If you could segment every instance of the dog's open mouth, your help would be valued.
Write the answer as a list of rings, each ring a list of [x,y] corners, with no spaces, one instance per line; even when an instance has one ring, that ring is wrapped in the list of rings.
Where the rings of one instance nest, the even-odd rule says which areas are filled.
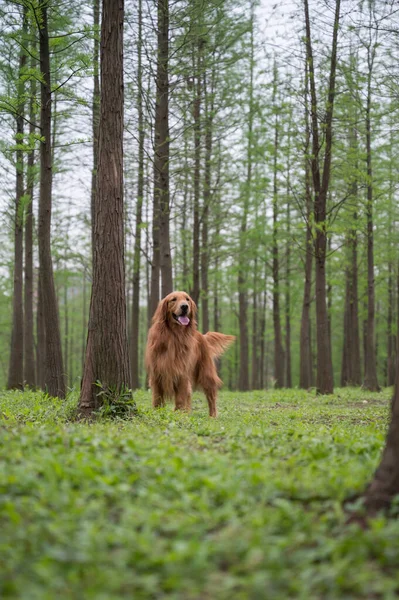
[[[176,321],[180,324],[184,326],[185,326],[189,325],[190,321],[190,320],[187,316],[183,315],[175,315],[173,312],[173,316]]]

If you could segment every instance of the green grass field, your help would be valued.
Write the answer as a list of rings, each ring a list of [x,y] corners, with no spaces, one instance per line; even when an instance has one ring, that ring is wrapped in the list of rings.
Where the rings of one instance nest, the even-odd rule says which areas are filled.
[[[342,500],[362,490],[376,466],[385,437],[390,389],[378,395],[349,389],[323,398],[299,390],[246,393],[225,392],[220,395],[218,420],[208,419],[205,398],[195,393],[193,414],[175,414],[170,406],[154,413],[147,393],[136,393],[139,415],[126,421],[103,420],[88,425],[71,420],[78,396],[71,394],[66,402],[50,400],[32,392],[0,394],[0,598],[103,600],[123,598],[204,600],[398,598],[399,588],[399,521],[378,517],[365,532],[355,525],[345,526]]]

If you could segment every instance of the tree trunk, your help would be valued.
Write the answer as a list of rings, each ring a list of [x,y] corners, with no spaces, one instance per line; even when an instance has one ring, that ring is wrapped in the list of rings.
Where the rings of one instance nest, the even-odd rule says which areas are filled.
[[[249,95],[248,126],[247,161],[247,168],[246,185],[244,193],[244,203],[241,221],[239,240],[238,290],[239,304],[239,331],[240,335],[239,346],[240,353],[238,387],[239,391],[245,391],[249,390],[249,357],[248,314],[247,269],[247,240],[246,242],[248,214],[251,195],[252,179],[252,158],[254,107],[253,80],[254,76],[254,14],[252,5],[251,10],[250,49],[250,72]]]
[[[275,66],[274,71],[273,98],[272,102],[276,112],[275,121],[274,150],[273,165],[273,237],[272,248],[273,264],[272,268],[273,278],[273,314],[274,336],[274,369],[275,387],[280,388],[284,387],[285,358],[282,342],[282,337],[280,311],[280,292],[279,287],[280,283],[279,268],[278,241],[278,175],[277,171],[278,167],[279,135],[279,129],[278,114],[276,108],[277,71]]]
[[[187,136],[184,136],[184,172],[183,195],[183,203],[181,213],[182,213],[181,234],[182,256],[182,270],[183,290],[187,290],[190,289],[189,277],[188,251],[189,235],[187,224],[187,219],[189,208],[189,176],[188,153],[188,149]]]
[[[202,215],[201,259],[201,305],[202,327],[203,334],[209,331],[209,278],[208,271],[209,267],[208,228],[209,211],[211,199],[211,165],[213,141],[213,120],[214,68],[212,74],[211,90],[207,89],[206,71],[204,71],[204,82],[205,118],[205,158],[203,199],[204,203]]]
[[[81,353],[81,372],[83,375],[84,362],[85,356],[85,352],[87,324],[87,296],[86,287],[87,289],[86,280],[86,266],[83,272],[83,279],[82,283],[83,285],[83,289],[82,296],[83,294],[82,317],[82,330]]]
[[[305,68],[305,121],[306,133],[304,153],[305,155],[305,189],[306,211],[305,264],[304,290],[303,297],[300,336],[300,365],[299,386],[303,389],[309,389],[312,385],[313,381],[312,354],[311,348],[310,329],[311,325],[310,318],[312,275],[313,251],[313,242],[311,224],[311,208],[312,204],[311,181],[310,169],[308,156],[310,151],[310,131],[308,102],[309,86],[308,67],[306,63]]]
[[[387,331],[387,360],[386,369],[387,373],[386,380],[386,385],[390,386],[394,385],[396,356],[395,339],[393,324],[394,318],[394,289],[393,280],[394,274],[392,242],[392,226],[394,222],[393,207],[393,186],[394,186],[392,169],[394,162],[393,154],[394,142],[392,134],[393,127],[391,133],[389,156],[390,160],[389,173],[390,188],[389,189],[389,211],[388,216],[389,220],[388,229],[388,308]]]
[[[264,283],[263,285],[261,313],[259,331],[260,345],[259,378],[259,385],[260,389],[265,389],[267,382],[267,378],[265,379],[265,349],[266,341],[265,337],[266,333],[266,321],[267,299],[267,262],[265,262]]]
[[[364,496],[364,504],[368,515],[373,516],[377,512],[388,508],[393,500],[399,493],[399,369],[397,364],[396,369],[396,378],[394,395],[392,401],[391,419],[387,435],[386,442],[381,461],[374,475],[373,479],[366,490]]]
[[[137,49],[138,57],[137,85],[138,121],[139,152],[138,155],[138,172],[137,195],[136,214],[135,237],[134,245],[133,268],[132,313],[131,311],[131,337],[130,341],[132,389],[136,389],[140,387],[139,371],[139,353],[140,293],[140,262],[141,240],[142,210],[144,187],[144,167],[145,131],[144,125],[143,102],[142,75],[142,0],[138,0],[138,45]]]
[[[100,15],[100,0],[93,0],[93,14],[94,36],[93,61],[93,85],[92,108],[92,124],[93,146],[93,161],[91,185],[91,219],[92,225],[91,229],[92,237],[92,263],[94,252],[94,234],[95,208],[96,183],[98,164],[98,149],[100,102],[99,62],[99,37]]]
[[[286,213],[287,225],[286,260],[286,269],[285,304],[285,333],[286,359],[285,364],[286,370],[285,379],[287,388],[292,388],[291,346],[291,280],[290,264],[291,254],[291,241],[290,237],[291,231],[290,196],[290,171],[291,167],[290,162],[291,138],[289,133],[288,142],[287,175],[287,198]],[[289,132],[291,129],[291,119],[290,117],[289,126]]]
[[[341,377],[341,385],[361,385],[360,345],[358,307],[358,287],[357,242],[357,219],[358,185],[356,178],[351,186],[350,195],[351,201],[355,207],[353,215],[353,222],[350,228],[347,241],[349,257],[348,258],[348,266],[346,272],[346,291],[344,325],[344,340],[343,359]],[[349,144],[350,156],[355,155],[357,158],[357,153],[358,147],[356,126],[352,126],[349,132]],[[354,173],[358,172],[358,161],[356,157]],[[355,113],[355,124],[357,120]]]
[[[67,279],[64,286],[64,362],[66,370],[66,379],[67,385],[69,379],[70,373],[68,372],[69,362],[69,323],[68,290],[68,284]],[[66,273],[66,267],[65,270]]]
[[[343,345],[341,371],[341,387],[351,385],[351,371],[350,366],[351,358],[350,354],[352,345],[352,331],[350,327],[350,268],[347,266],[345,273],[345,301],[343,327]]]
[[[24,158],[23,151],[17,147],[24,143],[24,93],[23,70],[26,64],[26,54],[21,48],[19,61],[17,113],[16,122],[16,192],[14,222],[14,265],[13,288],[13,314],[10,356],[7,389],[23,389],[24,383],[24,324],[23,301],[23,220],[21,202],[24,192]],[[23,33],[27,32],[27,9],[23,8]]]
[[[157,205],[159,209],[160,251],[161,287],[163,298],[173,290],[172,265],[170,243],[170,217],[169,194],[169,73],[169,0],[158,0],[158,40],[156,88],[155,125],[154,137],[155,141],[154,170],[154,202],[157,195]]]
[[[193,72],[196,73],[196,83],[194,87],[193,115],[194,125],[194,150],[195,154],[194,161],[194,184],[193,219],[193,276],[192,274],[193,285],[191,295],[195,303],[198,304],[200,292],[200,191],[200,173],[201,151],[201,94],[202,96],[200,54],[197,47],[193,52]],[[197,61],[194,59],[197,55]]]
[[[43,294],[41,278],[39,269],[38,282],[38,298],[36,319],[37,339],[36,364],[36,376],[37,384],[43,391],[45,387],[46,359],[46,336],[44,314]]]
[[[321,394],[333,393],[333,380],[331,348],[328,326],[328,317],[326,297],[326,276],[325,267],[326,263],[327,233],[326,212],[331,166],[332,140],[332,124],[335,94],[335,87],[337,56],[337,46],[340,12],[340,0],[336,0],[330,70],[325,122],[325,145],[323,167],[323,171],[321,176],[319,153],[320,149],[317,101],[313,55],[312,48],[308,0],[304,0],[306,36],[306,51],[308,63],[311,100],[312,144],[312,173],[314,193],[314,219],[316,227],[315,254],[316,287],[317,355],[317,391]]]
[[[52,112],[51,93],[49,41],[47,18],[47,3],[41,6],[41,17],[39,34],[40,42],[40,66],[42,75],[41,88],[41,115],[40,122],[42,139],[40,149],[40,191],[38,233],[40,273],[40,279],[42,288],[43,310],[46,348],[45,355],[45,386],[50,396],[65,397],[66,390],[62,355],[58,308],[54,282],[53,267],[51,252],[51,221],[52,199],[52,159],[51,136],[51,116]]]
[[[30,84],[29,134],[30,138],[29,142],[32,146],[28,154],[27,163],[27,188],[26,192],[29,199],[26,209],[25,222],[25,259],[24,314],[24,376],[25,384],[32,388],[36,386],[35,368],[34,343],[33,289],[33,203],[34,181],[34,170],[35,158],[34,141],[36,113],[35,109],[36,95],[36,79],[32,78]],[[32,57],[31,64],[32,69],[35,65],[35,61]],[[34,46],[31,50],[35,51]]]
[[[251,387],[255,390],[259,388],[259,380],[258,357],[258,291],[257,287],[258,271],[258,263],[257,256],[255,256],[253,271],[253,284],[252,307],[252,356],[251,383]]]
[[[373,55],[370,55],[370,47],[368,60],[369,68],[366,107],[366,144],[367,166],[367,202],[366,206],[367,228],[367,331],[365,351],[366,351],[365,364],[364,388],[370,391],[379,391],[380,389],[377,378],[375,340],[375,296],[374,273],[374,247],[373,224],[373,192],[372,169],[371,138],[371,80],[373,61]]]
[[[99,388],[106,393],[123,393],[130,385],[130,374],[127,338],[124,245],[123,157],[123,30],[124,0],[103,0],[101,35],[101,95],[99,131],[99,146],[94,233],[94,257],[92,289],[87,344],[79,408],[82,415],[89,415],[100,405]]]
[[[391,260],[389,260],[388,267],[388,308],[387,331],[387,347],[388,351],[387,362],[387,379],[386,384],[391,387],[394,383],[395,371],[395,356],[396,356],[394,339],[393,328],[394,295],[393,292],[393,266]]]

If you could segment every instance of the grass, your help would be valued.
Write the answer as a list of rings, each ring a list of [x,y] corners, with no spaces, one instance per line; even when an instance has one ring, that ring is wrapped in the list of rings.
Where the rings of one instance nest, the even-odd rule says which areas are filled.
[[[349,389],[324,398],[296,390],[246,393],[223,392],[219,401],[220,418],[209,420],[204,399],[195,393],[193,414],[175,414],[170,407],[153,412],[147,392],[135,394],[139,412],[129,420],[101,420],[88,424],[72,421],[77,396],[72,393],[66,402],[55,401],[33,392],[0,393],[0,598],[112,600],[120,598],[211,600],[398,598],[399,588],[399,521],[378,517],[365,532],[355,525],[346,526],[341,501],[363,489],[377,463],[385,437],[390,390],[375,394]]]

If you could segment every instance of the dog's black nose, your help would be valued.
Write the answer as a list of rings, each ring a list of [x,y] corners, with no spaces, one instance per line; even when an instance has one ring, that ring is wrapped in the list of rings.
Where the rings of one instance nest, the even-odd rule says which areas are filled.
[[[188,304],[182,304],[180,307],[182,312],[185,313],[188,311]]]

